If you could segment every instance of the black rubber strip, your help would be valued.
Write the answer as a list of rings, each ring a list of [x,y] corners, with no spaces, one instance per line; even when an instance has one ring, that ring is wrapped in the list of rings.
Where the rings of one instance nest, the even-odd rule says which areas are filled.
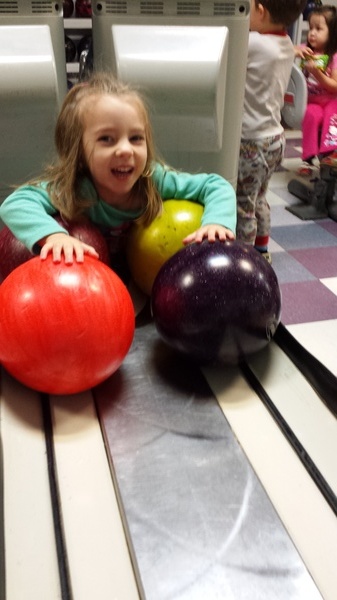
[[[269,396],[247,363],[244,362],[239,365],[243,375],[248,383],[266,407],[272,416],[290,444],[329,505],[337,517],[337,498],[325,479],[320,472],[304,447],[298,439],[274,404]]]
[[[54,444],[53,441],[53,430],[49,398],[48,394],[41,393],[41,403],[45,436],[49,482],[53,517],[56,546],[62,600],[72,600],[72,596],[69,569],[62,516],[60,496],[57,478],[57,473]]]
[[[337,378],[334,374],[300,344],[281,322],[280,323],[273,338],[278,345],[291,360],[311,385],[332,413],[337,417]]]

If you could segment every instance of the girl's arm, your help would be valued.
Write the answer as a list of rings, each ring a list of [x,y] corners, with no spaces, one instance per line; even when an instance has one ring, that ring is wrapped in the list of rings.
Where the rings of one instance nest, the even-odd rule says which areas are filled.
[[[312,49],[302,44],[303,45],[295,45],[294,47],[295,57],[297,58],[306,59],[313,55],[314,53]]]
[[[305,65],[306,69],[328,93],[337,95],[337,68],[333,68],[329,77],[320,69],[316,65],[314,61],[307,61]]]
[[[163,200],[172,199],[184,199],[198,202],[204,206],[201,227],[186,238],[183,243],[189,243],[193,241],[201,241],[205,238],[212,242],[217,238],[222,240],[229,239],[234,239],[236,227],[236,196],[233,187],[223,178],[216,174],[197,174],[193,175],[186,173],[174,171],[157,164],[153,177],[159,192]]]
[[[14,236],[22,242],[31,252],[38,254],[41,246],[40,256],[43,260],[50,251],[53,255],[54,262],[58,262],[61,258],[61,254],[65,255],[66,262],[71,263],[74,254],[78,262],[83,261],[83,253],[88,253],[97,257],[96,251],[91,247],[70,236],[67,231],[53,218],[58,212],[51,203],[45,185],[40,186],[22,186],[12,193],[3,203],[0,207],[0,217],[4,223],[12,232]]]
[[[49,197],[44,185],[39,186],[23,186],[15,190],[2,204],[0,208],[0,217],[12,232],[16,238],[20,240],[31,252],[35,252],[39,249],[36,246],[41,239],[53,233],[62,232],[67,235],[67,231],[52,218],[57,214],[57,211],[50,202]]]

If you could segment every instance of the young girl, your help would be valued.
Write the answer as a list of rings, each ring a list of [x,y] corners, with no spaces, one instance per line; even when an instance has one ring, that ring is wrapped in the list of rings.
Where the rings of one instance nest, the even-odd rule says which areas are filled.
[[[302,69],[307,81],[308,91],[308,103],[302,123],[302,158],[305,164],[299,169],[299,174],[310,175],[312,170],[313,159],[317,156],[321,159],[337,149],[337,28],[336,7],[323,5],[311,11],[308,18],[309,28],[307,40],[308,44],[295,47],[295,55],[302,59]]]
[[[41,178],[18,188],[5,200],[0,209],[0,217],[18,239],[44,260],[50,252],[55,262],[60,262],[62,255],[67,265],[74,261],[83,262],[84,254],[98,256],[94,248],[71,236],[53,217],[58,213],[68,222],[88,218],[101,229],[106,237],[120,240],[133,220],[148,224],[160,213],[163,199],[184,199],[198,201],[204,208],[201,227],[184,239],[184,243],[199,242],[206,238],[210,241],[233,239],[236,225],[236,197],[232,186],[217,174],[189,174],[175,171],[155,160],[153,139],[147,110],[141,95],[106,72],[92,75],[88,82],[75,85],[66,96],[56,124],[55,140],[58,157],[56,163],[48,167]]]

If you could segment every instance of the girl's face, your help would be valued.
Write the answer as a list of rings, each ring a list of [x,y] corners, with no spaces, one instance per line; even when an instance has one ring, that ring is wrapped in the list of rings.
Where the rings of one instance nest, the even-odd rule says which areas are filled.
[[[133,187],[144,171],[147,160],[147,146],[144,120],[140,110],[132,100],[125,97],[121,99],[117,97],[106,94],[89,99],[83,110],[83,133],[82,140],[85,159],[98,194],[106,203],[121,209],[139,209],[131,193]]]
[[[310,18],[309,25],[308,42],[312,48],[315,52],[324,52],[329,38],[329,28],[323,15],[313,14]]]

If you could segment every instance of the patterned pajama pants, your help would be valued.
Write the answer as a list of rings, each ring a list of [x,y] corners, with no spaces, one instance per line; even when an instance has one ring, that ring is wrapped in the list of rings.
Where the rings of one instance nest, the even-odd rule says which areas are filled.
[[[237,187],[237,240],[261,247],[268,246],[271,225],[270,218],[270,208],[266,198],[269,181],[272,175],[283,159],[285,144],[285,136],[283,134],[259,140],[241,140]]]

